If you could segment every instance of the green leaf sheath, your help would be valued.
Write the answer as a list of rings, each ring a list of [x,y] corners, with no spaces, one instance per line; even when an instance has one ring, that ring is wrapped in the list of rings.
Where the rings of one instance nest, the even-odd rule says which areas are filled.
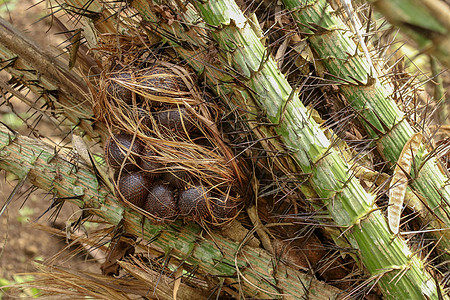
[[[386,159],[395,165],[404,146],[414,133],[414,131],[391,97],[395,93],[389,82],[384,82],[371,77],[370,66],[365,57],[354,41],[351,32],[335,13],[325,0],[309,1],[283,0],[284,4],[291,12],[301,32],[305,33],[312,48],[334,79],[341,82],[339,88],[349,103],[359,115],[362,123],[365,127],[371,138],[376,139],[379,150]],[[450,228],[450,180],[439,168],[435,157],[429,158],[424,150],[423,160],[413,167],[411,185],[415,192],[424,199],[430,208],[442,223],[444,228]]]
[[[386,298],[395,299],[422,299],[426,296],[437,300],[437,292],[434,281],[424,268],[419,258],[411,253],[403,239],[390,235],[384,216],[374,203],[375,197],[364,190],[358,181],[352,175],[347,164],[334,149],[318,125],[308,117],[308,112],[299,99],[297,92],[293,91],[262,44],[259,38],[234,1],[215,1],[193,2],[199,13],[210,29],[210,35],[217,44],[223,60],[229,62],[229,66],[252,93],[255,100],[273,124],[276,131],[304,173],[311,173],[310,180],[315,190],[327,205],[329,211],[336,223],[345,229],[345,235],[360,250],[363,261],[368,270],[375,276],[383,274],[379,282]]]

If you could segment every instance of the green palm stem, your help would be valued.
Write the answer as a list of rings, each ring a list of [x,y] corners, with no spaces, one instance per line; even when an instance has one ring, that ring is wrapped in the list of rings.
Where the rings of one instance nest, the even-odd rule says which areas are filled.
[[[41,48],[33,41],[14,28],[11,24],[0,18],[0,69],[4,69],[11,74],[16,81],[30,89],[36,95],[40,95],[40,101],[32,102],[11,87],[5,84],[1,84],[0,88],[6,93],[7,92],[17,97],[32,107],[38,110],[43,109],[39,106],[47,107],[51,114],[55,116],[64,115],[70,123],[77,126],[84,131],[91,137],[98,137],[99,133],[106,132],[105,127],[101,124],[94,125],[94,119],[92,111],[92,105],[87,101],[80,101],[80,99],[84,99],[89,92],[88,88],[82,77],[70,70],[63,62]]]
[[[170,250],[173,257],[199,267],[200,272],[221,276],[230,276],[224,283],[229,284],[237,283],[242,288],[244,295],[272,298],[286,290],[286,295],[296,297],[308,297],[314,299],[333,299],[343,292],[282,264],[262,249],[256,249],[231,242],[219,234],[214,233],[211,240],[199,240],[201,228],[193,224],[185,226],[178,222],[170,226],[159,226],[146,223],[143,232],[140,223],[140,217],[122,208],[108,191],[98,185],[95,175],[82,167],[78,169],[65,158],[54,153],[54,149],[37,140],[28,139],[11,133],[2,125],[0,132],[0,167],[22,178],[26,178],[36,186],[54,193],[58,197],[78,198],[75,202],[79,207],[91,209],[91,212],[111,224],[117,225],[123,219],[129,232],[142,236],[142,231],[148,240],[158,237],[153,243],[157,248]],[[32,77],[23,83],[27,86],[41,78],[39,86],[44,92],[53,90],[46,77]],[[28,74],[22,70],[24,60],[20,59],[19,63],[7,69],[12,75],[27,78]],[[63,105],[67,98],[78,103],[86,103],[82,95],[72,98],[73,94],[67,94],[66,98],[56,97],[51,99],[58,105]],[[92,115],[92,107],[76,106],[80,109],[72,112],[74,117],[85,118]],[[66,73],[66,67],[58,61],[57,69],[51,78],[63,78],[65,74],[58,74],[62,70]],[[245,266],[240,272],[240,280],[234,277],[236,273],[235,261],[238,267]],[[96,124],[96,131],[103,124]],[[31,40],[24,38],[27,43],[32,44]],[[23,36],[17,33],[17,39]],[[21,67],[17,71],[14,67]]]
[[[335,13],[325,0],[309,1],[305,3],[294,0],[283,0],[284,4],[291,12],[299,28],[307,37],[312,49],[334,79],[341,83],[339,87],[342,93],[361,118],[361,122],[365,127],[371,138],[376,139],[377,146],[381,154],[392,164],[396,163],[405,143],[409,140],[414,132],[407,119],[391,98],[394,92],[389,82],[383,82],[371,75],[371,68],[364,55],[358,54],[358,47],[352,38],[350,31]],[[417,161],[412,171],[410,183],[415,193],[426,202],[440,224],[437,229],[450,228],[450,180],[439,168],[437,159],[423,149],[422,159]],[[448,231],[441,231],[445,238],[450,240],[450,235]]]
[[[207,54],[203,58],[202,53],[204,52],[197,49],[208,49],[208,45],[206,45],[204,39],[195,37],[195,32],[196,28],[200,32],[199,34],[202,38],[205,32],[197,21],[195,13],[187,9],[184,13],[190,17],[190,21],[195,24],[194,29],[187,34],[183,34],[184,31],[179,29],[172,29],[177,25],[168,26],[157,17],[153,12],[150,5],[145,1],[134,1],[132,5],[147,19],[148,24],[154,32],[159,32],[169,41],[176,51],[188,61],[192,67],[209,79],[209,84],[223,96],[230,95],[230,90],[235,90],[235,96],[241,100],[240,107],[245,107],[246,102],[253,102],[249,100],[247,91],[236,89],[236,85],[225,85],[226,82],[230,81],[231,77],[218,73],[216,67],[211,67],[201,62],[209,62]],[[183,43],[189,43],[193,44],[193,48],[198,50],[190,51],[185,49],[180,45]],[[172,37],[166,33],[176,32]],[[382,220],[384,227],[387,224]],[[252,103],[248,106],[252,107]],[[417,282],[421,282],[420,278]],[[371,253],[366,254],[371,256]],[[250,54],[248,57],[252,57]],[[377,218],[383,218],[379,216]],[[241,43],[236,43],[240,45]],[[389,257],[390,255],[385,255]]]
[[[277,298],[281,295],[296,298],[321,299],[335,299],[342,291],[317,280],[280,262],[263,249],[245,246],[245,241],[234,242],[224,237],[217,230],[211,230],[206,234],[200,226],[194,223],[184,224],[180,221],[165,225],[155,225],[148,221],[142,225],[142,216],[122,206],[108,189],[99,184],[95,172],[61,154],[55,152],[55,149],[39,140],[28,138],[12,132],[0,124],[0,168],[17,175],[21,179],[25,178],[37,187],[53,193],[58,198],[68,198],[81,208],[113,225],[123,224],[128,232],[144,238],[142,245],[150,247],[152,251],[168,254],[174,259],[173,267],[177,268],[182,262],[186,269],[198,268],[196,276],[208,275],[214,281],[213,277],[217,276],[233,287],[240,288],[244,296],[262,298]]]
[[[394,1],[386,0],[371,0],[370,2],[392,24],[399,28],[417,43],[421,50],[434,56],[447,68],[450,68],[450,7],[445,1],[433,0],[398,0]]]
[[[270,57],[254,30],[233,1],[207,1],[194,3],[201,17],[210,28],[209,34],[219,46],[220,59],[230,63],[229,69],[236,71],[236,75],[247,88],[273,125],[274,130],[281,138],[286,147],[291,150],[292,156],[303,172],[310,174],[310,182],[327,206],[330,214],[338,225],[342,226],[347,237],[360,251],[364,264],[374,277],[377,277],[386,298],[398,299],[403,298],[422,299],[426,293],[428,297],[437,298],[437,289],[431,276],[424,270],[423,263],[417,256],[410,252],[404,240],[390,233],[384,217],[375,204],[375,197],[367,193],[352,175],[347,164],[333,148],[330,142],[316,123],[308,117],[308,112],[298,98],[298,91],[293,91]]]

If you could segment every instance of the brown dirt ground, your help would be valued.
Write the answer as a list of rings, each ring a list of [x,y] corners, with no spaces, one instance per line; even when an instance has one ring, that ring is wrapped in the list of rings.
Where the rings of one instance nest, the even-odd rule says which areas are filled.
[[[52,196],[40,190],[33,192],[27,197],[31,185],[25,184],[15,196],[5,212],[0,218],[0,285],[17,283],[25,277],[17,277],[18,273],[35,271],[34,262],[50,258],[65,246],[65,240],[38,229],[33,225],[40,224],[50,226],[51,222],[49,213],[38,220],[37,218],[51,205]],[[45,1],[33,0],[16,0],[12,1],[5,0],[8,4],[8,11],[0,0],[0,15],[41,45],[56,45],[62,41],[62,37],[54,34],[55,30],[51,28],[51,20],[48,18],[35,24],[31,24],[45,15]],[[62,259],[71,253],[67,250],[57,264],[77,270],[86,270],[99,273],[99,268],[88,255],[79,255],[70,260]],[[0,207],[5,203],[18,181],[16,177],[1,170],[0,175]],[[78,216],[76,207],[66,203],[56,222],[63,227],[67,220]],[[14,299],[18,296],[28,298],[32,295],[30,291],[22,292],[12,290],[0,291],[0,299]],[[8,124],[13,119],[10,108],[5,105],[0,105],[0,120]],[[51,135],[55,132],[51,123],[40,122],[39,133]],[[13,105],[18,113],[26,112],[28,107],[18,102]],[[9,74],[0,71],[0,80],[9,80]],[[18,127],[19,132],[25,135],[24,126]],[[0,99],[1,104],[4,99]]]

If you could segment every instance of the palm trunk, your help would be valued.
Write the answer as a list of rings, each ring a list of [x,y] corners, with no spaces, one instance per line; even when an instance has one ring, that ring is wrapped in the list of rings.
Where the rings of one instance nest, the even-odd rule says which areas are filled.
[[[247,97],[253,97],[267,114],[268,118],[276,125],[273,129],[282,137],[285,145],[293,151],[296,162],[304,173],[311,173],[310,183],[314,186],[316,191],[324,200],[337,224],[347,228],[346,235],[355,247],[359,248],[366,266],[371,273],[381,278],[379,282],[388,296],[404,298],[412,297],[421,298],[423,293],[422,284],[426,282],[434,285],[430,275],[422,268],[423,264],[416,256],[410,255],[406,243],[400,238],[391,236],[384,217],[374,204],[374,196],[366,193],[356,180],[351,175],[348,167],[335,151],[316,124],[307,118],[308,114],[296,95],[281,75],[270,58],[266,60],[264,48],[255,33],[251,30],[234,2],[215,2],[196,6],[207,23],[221,29],[211,31],[213,37],[221,46],[221,51],[228,53],[233,68],[237,69],[240,76],[243,75],[250,90],[236,89],[236,86],[217,85],[230,79],[205,66],[197,51],[191,51],[180,47],[179,39],[205,49],[209,48],[205,40],[194,34],[207,32],[203,24],[195,22],[194,30],[185,35],[182,30],[174,29],[159,20],[153,12],[150,4],[144,1],[135,1],[131,4],[146,18],[150,27],[168,40],[181,55],[185,57],[194,69],[205,74],[215,89],[219,88],[219,94],[228,95],[233,88],[238,97],[234,98],[245,102]],[[190,20],[198,21],[198,15],[188,7],[183,13]],[[428,296],[436,298],[438,292],[434,289]],[[377,240],[377,246],[374,254],[373,239]],[[176,32],[176,39],[169,38],[172,32]],[[239,102],[245,108],[245,103]]]
[[[386,297],[400,299],[422,298],[424,294],[431,299],[438,299],[438,293],[433,279],[424,269],[422,261],[409,250],[404,240],[390,234],[385,219],[374,203],[375,197],[365,192],[356,179],[352,177],[349,167],[334,149],[317,124],[309,118],[308,112],[277,69],[272,59],[266,57],[266,51],[240,11],[233,1],[216,1],[196,4],[200,14],[190,9],[184,12],[197,21],[200,15],[209,25],[217,26],[204,32],[205,23],[195,24],[195,28],[203,33],[210,33],[230,59],[230,63],[243,77],[243,83],[250,89],[238,88],[233,84],[223,84],[232,78],[205,66],[192,51],[180,47],[177,40],[171,42],[178,52],[198,71],[204,71],[212,86],[223,96],[232,96],[234,101],[243,107],[254,100],[273,123],[272,129],[278,133],[287,147],[292,150],[292,156],[303,172],[310,174],[310,182],[327,206],[336,223],[343,227],[346,236],[361,252],[361,256],[367,268],[380,283]],[[269,255],[261,249],[256,251],[214,235],[214,243],[207,239],[198,240],[200,229],[195,225],[184,227],[176,222],[171,228],[146,224],[144,234],[149,239],[156,237],[154,245],[166,249],[179,249],[171,252],[174,257],[193,265],[198,265],[202,272],[235,278],[236,266],[247,266],[239,269],[239,277],[245,294],[250,295],[255,285],[261,288],[256,297],[274,297],[286,294],[301,297],[308,288],[304,275],[285,266],[278,266],[276,272],[270,266],[275,265]],[[31,142],[21,137],[11,142],[6,129],[2,129],[1,142],[2,158],[0,166],[22,177],[26,174],[36,185],[48,190],[52,189],[61,196],[73,196],[85,183],[88,188],[83,191],[78,204],[101,209],[93,211],[113,224],[117,224],[123,219],[128,230],[138,235],[142,235],[138,216],[123,210],[105,190],[98,193],[99,187],[93,174],[82,169],[81,176],[70,173],[72,165],[35,140]],[[208,48],[207,40],[195,35],[195,30],[184,36],[182,31],[177,31],[178,37],[204,49]],[[157,20],[147,1],[137,0],[132,3],[149,22]],[[328,298],[338,291],[325,289],[319,284],[312,290],[324,292],[319,298]],[[41,153],[44,160],[34,155],[32,149],[37,153]],[[55,177],[56,171],[63,175],[62,179]],[[161,28],[173,29],[162,22]],[[236,254],[245,254],[243,259]],[[223,252],[218,251],[217,244]],[[20,158],[21,153],[27,156]]]

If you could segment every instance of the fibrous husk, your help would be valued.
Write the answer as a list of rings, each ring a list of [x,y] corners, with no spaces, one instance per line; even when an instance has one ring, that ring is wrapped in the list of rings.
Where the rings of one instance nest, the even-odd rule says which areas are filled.
[[[159,180],[175,189],[175,197],[196,186],[201,186],[205,190],[203,207],[208,211],[184,216],[185,218],[220,225],[232,220],[238,213],[241,206],[241,188],[245,180],[242,165],[237,163],[218,130],[216,124],[222,111],[219,105],[210,101],[200,93],[195,76],[188,68],[168,61],[159,60],[146,64],[131,64],[117,63],[106,67],[99,80],[99,92],[95,93],[95,109],[98,120],[107,123],[112,140],[127,136],[133,145],[121,148],[121,165],[117,165],[117,160],[108,165],[117,170],[115,175],[116,189],[121,199],[127,204],[148,217],[159,221],[168,219],[144,209],[155,205],[133,205],[121,193],[117,185],[122,175],[131,172],[143,172],[151,182]],[[124,143],[117,143],[113,145],[123,146]],[[105,153],[113,152],[105,148]],[[144,149],[137,153],[136,149]]]

